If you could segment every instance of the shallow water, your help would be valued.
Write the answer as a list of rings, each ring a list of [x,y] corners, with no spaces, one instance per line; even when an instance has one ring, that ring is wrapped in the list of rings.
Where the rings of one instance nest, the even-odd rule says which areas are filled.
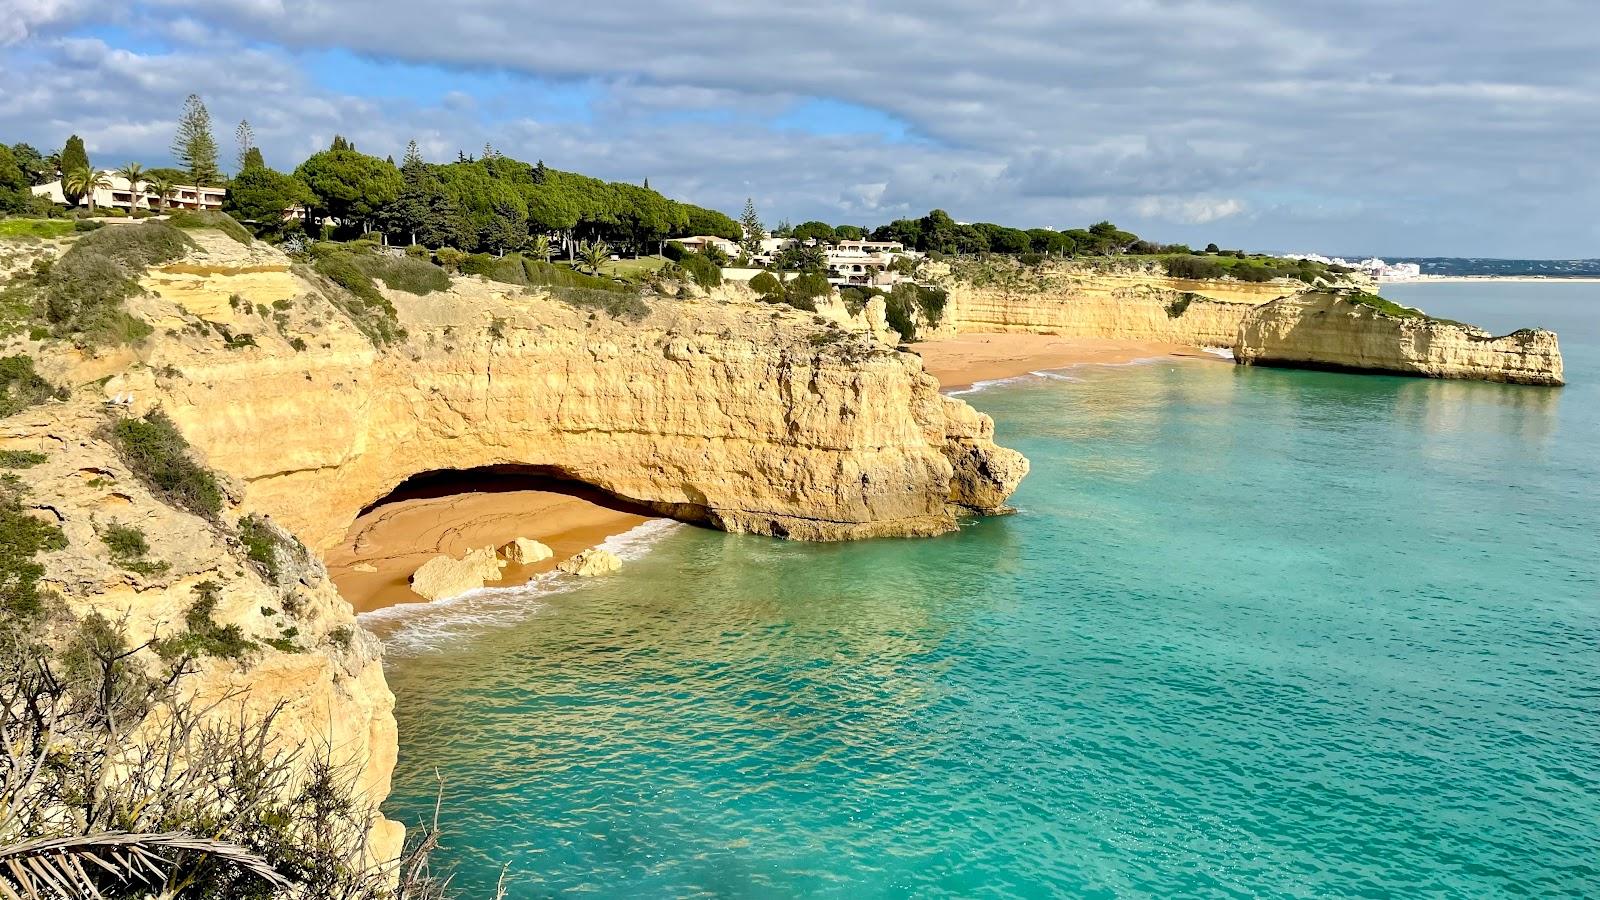
[[[1072,370],[1073,380],[1029,378],[968,395],[1034,463],[1013,515],[932,540],[803,545],[676,526],[658,530],[620,575],[556,592],[557,584],[375,621],[388,636],[402,745],[389,814],[414,823],[431,810],[437,768],[445,779],[446,861],[473,895],[488,890],[505,862],[517,898],[582,893],[604,896],[1493,895],[1600,894],[1600,285],[1406,285],[1386,295],[1502,331],[1537,323],[1561,330],[1570,386],[1550,389],[1258,369],[1200,361]]]

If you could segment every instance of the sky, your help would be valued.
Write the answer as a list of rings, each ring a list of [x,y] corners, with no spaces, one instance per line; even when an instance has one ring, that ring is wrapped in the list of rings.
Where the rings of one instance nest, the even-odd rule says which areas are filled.
[[[1192,0],[917,2],[722,0],[567,2],[524,0],[0,0],[0,139],[57,151],[69,133],[81,134],[96,164],[168,164],[175,122],[188,93],[203,96],[229,159],[236,122],[247,118],[269,164],[286,171],[342,133],[365,152],[398,157],[412,138],[437,162],[490,145],[515,158],[636,184],[736,215],[750,196],[769,225],[784,220],[873,225],[943,207],[958,220],[1068,229],[1107,219],[1152,239],[1273,251],[1544,258],[1600,257],[1600,19],[1593,0]]]

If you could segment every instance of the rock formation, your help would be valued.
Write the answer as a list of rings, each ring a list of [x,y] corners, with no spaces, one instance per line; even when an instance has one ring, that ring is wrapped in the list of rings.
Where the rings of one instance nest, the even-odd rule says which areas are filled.
[[[439,600],[483,588],[486,582],[500,579],[500,568],[506,563],[499,560],[493,546],[469,551],[460,559],[443,555],[437,556],[422,565],[411,577],[410,583],[412,591],[429,600]]]
[[[1406,311],[1403,315],[1346,299],[1362,293],[1355,288],[1311,287],[1290,278],[1253,284],[1226,279],[1202,281],[1169,278],[1145,267],[1112,272],[1061,264],[1033,269],[1001,269],[981,284],[952,277],[945,280],[950,299],[933,337],[972,331],[1011,331],[1165,342],[1232,349],[1238,363],[1343,369],[1541,385],[1561,385],[1564,371],[1556,334],[1536,328],[1496,338],[1477,328]]]
[[[621,559],[611,552],[600,548],[591,548],[562,561],[557,568],[561,573],[583,577],[593,577],[613,573],[620,570],[622,563]]]
[[[468,278],[428,297],[384,290],[407,337],[380,347],[359,326],[360,304],[270,248],[199,231],[190,257],[150,273],[127,310],[156,329],[134,346],[88,352],[8,338],[5,353],[27,352],[51,381],[73,387],[73,401],[44,403],[0,422],[0,449],[43,452],[49,460],[29,473],[31,503],[68,533],[68,548],[42,556],[46,585],[77,611],[124,621],[134,643],[170,632],[193,605],[196,585],[211,581],[219,592],[215,622],[240,627],[255,649],[243,657],[210,660],[193,682],[199,696],[247,686],[251,711],[284,705],[275,737],[286,745],[328,746],[357,767],[359,791],[375,805],[387,795],[396,752],[395,722],[377,648],[310,554],[286,576],[268,578],[230,532],[243,515],[262,514],[317,551],[335,544],[357,514],[413,475],[436,470],[509,466],[576,481],[676,517],[734,531],[824,540],[939,533],[955,529],[958,513],[998,511],[1027,470],[1026,459],[993,443],[993,423],[958,400],[944,397],[917,357],[881,343],[869,331],[784,307],[712,298],[656,299],[643,317],[623,318],[517,287]],[[110,423],[157,408],[174,420],[200,462],[221,475],[230,492],[218,522],[183,512],[150,495],[103,437]],[[459,560],[434,560],[416,573],[416,588],[432,597],[460,593],[499,573],[493,547]],[[109,562],[95,529],[112,520],[140,525],[166,569],[140,575]],[[372,833],[380,856],[398,850],[400,826],[379,820]],[[574,566],[581,575],[615,569],[615,555],[591,549]],[[549,551],[529,541],[506,553],[526,563]],[[135,397],[113,409],[102,400]]]
[[[519,537],[499,548],[499,556],[509,563],[519,565],[530,565],[549,559],[553,554],[552,550],[544,544],[538,541]]]
[[[1314,368],[1347,369],[1537,385],[1563,384],[1563,362],[1555,334],[1542,330],[1525,330],[1498,337],[1466,324],[1418,316],[1398,316],[1385,313],[1338,292],[1318,291],[1276,300],[1255,309],[1243,322],[1233,352],[1238,363]]]

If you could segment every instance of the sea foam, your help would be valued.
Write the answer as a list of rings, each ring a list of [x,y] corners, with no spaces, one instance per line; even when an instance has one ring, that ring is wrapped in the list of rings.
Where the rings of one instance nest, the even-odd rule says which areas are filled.
[[[388,653],[402,656],[442,651],[446,646],[487,630],[510,626],[541,612],[547,598],[581,587],[583,580],[554,570],[540,574],[522,585],[484,588],[435,601],[400,604],[360,614],[357,621],[380,637]],[[664,537],[685,526],[671,519],[650,519],[625,532],[607,538],[598,545],[628,562],[642,558]]]

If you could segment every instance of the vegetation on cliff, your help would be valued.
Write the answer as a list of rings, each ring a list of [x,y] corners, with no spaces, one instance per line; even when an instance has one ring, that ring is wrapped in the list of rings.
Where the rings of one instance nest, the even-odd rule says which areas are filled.
[[[42,259],[5,285],[1,306],[22,317],[22,322],[1,323],[14,327],[31,322],[47,328],[57,336],[73,338],[87,344],[135,341],[149,334],[149,326],[127,313],[125,301],[142,293],[139,280],[149,266],[176,259],[194,244],[181,231],[164,223],[146,222],[92,231],[77,240],[57,260]]]
[[[65,391],[52,384],[35,371],[33,358],[21,354],[0,358],[0,418],[4,418],[51,398],[65,396]]]
[[[214,474],[194,461],[190,447],[169,417],[155,409],[141,419],[129,418],[121,419],[111,428],[111,437],[124,462],[150,489],[173,505],[213,521],[221,513],[223,492]]]

